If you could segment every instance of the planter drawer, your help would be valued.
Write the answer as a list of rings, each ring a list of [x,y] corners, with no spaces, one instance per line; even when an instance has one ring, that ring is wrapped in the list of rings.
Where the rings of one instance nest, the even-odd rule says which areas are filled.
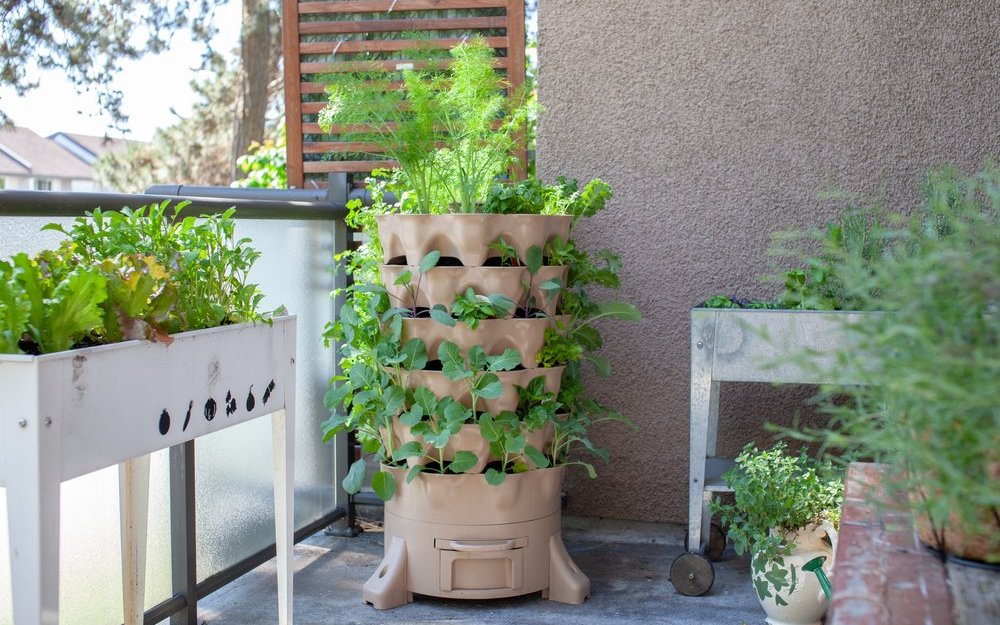
[[[440,587],[443,592],[458,591],[478,591],[517,590],[523,586],[524,550],[528,542],[526,537],[505,540],[469,541],[435,539],[435,547],[440,553]]]

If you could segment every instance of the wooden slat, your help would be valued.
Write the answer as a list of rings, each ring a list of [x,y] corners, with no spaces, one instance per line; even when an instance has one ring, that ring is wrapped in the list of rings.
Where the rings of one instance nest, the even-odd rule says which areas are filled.
[[[522,86],[526,78],[525,57],[525,13],[523,0],[508,0],[507,13],[508,24],[507,29],[508,39],[511,44],[508,48],[508,72],[507,77],[512,89],[516,90]],[[515,165],[511,173],[514,179],[524,179],[527,175],[527,134],[522,130],[516,139],[515,158]]]
[[[317,81],[313,82],[304,82],[300,83],[300,93],[305,94],[325,93],[326,84],[322,82]],[[403,81],[390,81],[386,82],[382,81],[379,86],[382,90],[397,90],[402,89],[404,84]]]
[[[298,5],[299,14],[350,13],[378,13],[387,12],[391,9],[395,11],[410,11],[495,8],[507,7],[507,0],[395,0],[350,0],[334,2],[303,2]]]
[[[375,143],[368,142],[346,141],[326,141],[324,142],[305,142],[303,145],[303,152],[307,154],[323,154],[331,152],[346,153],[362,153],[379,154],[385,151],[382,147]]]
[[[442,38],[425,40],[413,39],[347,41],[304,42],[300,43],[300,54],[329,54],[334,52],[343,54],[365,52],[387,52],[426,49],[449,49],[467,40],[467,38]],[[491,48],[507,48],[507,37],[490,37],[484,39]]]
[[[317,123],[304,123],[302,129],[303,134],[322,134],[337,135],[347,133],[351,133],[368,132],[373,131],[373,126],[362,124],[346,125],[338,124],[332,125],[329,131],[325,131]],[[388,122],[385,126],[386,130],[394,129],[396,124]]]
[[[384,32],[403,32],[415,30],[423,31],[438,30],[469,30],[506,28],[508,19],[504,16],[493,16],[489,17],[467,17],[445,18],[367,20],[356,20],[309,22],[300,22],[298,31],[303,35],[334,34],[350,34]]]
[[[442,38],[420,42],[404,39],[405,35],[388,40],[344,41],[308,42],[301,41],[304,35],[349,35],[363,33],[404,33],[408,31],[474,31],[478,29],[504,29],[508,36],[488,38],[488,46],[507,50],[507,56],[495,58],[493,66],[501,71],[505,71],[513,87],[524,82],[524,49],[524,9],[523,0],[356,0],[301,2],[282,0],[283,20],[283,46],[286,62],[285,80],[289,184],[293,186],[315,185],[317,175],[338,172],[368,172],[375,168],[390,168],[397,164],[391,161],[304,161],[305,154],[362,152],[379,153],[378,146],[363,141],[304,141],[304,135],[326,136],[369,131],[371,127],[337,125],[325,134],[317,123],[303,123],[303,115],[314,115],[326,107],[326,102],[302,102],[303,95],[324,93],[325,85],[307,80],[318,75],[379,69],[392,72],[404,64],[418,68],[447,66],[449,60],[431,61],[386,60],[376,61],[303,62],[302,57],[307,54],[355,54],[361,52],[402,52],[423,47],[446,49],[460,42],[459,38]],[[505,8],[506,16],[489,16],[441,17],[430,14],[414,19],[402,19],[392,13],[489,8]],[[319,16],[325,13],[343,15],[362,13],[382,14],[387,19],[337,20],[320,17],[320,21],[301,21],[302,15]],[[523,145],[517,152],[524,163]],[[307,181],[304,174],[312,175]]]
[[[286,114],[286,173],[287,183],[290,188],[301,188],[304,183],[302,143],[302,131],[301,94],[300,90],[301,76],[299,71],[300,59],[298,48],[300,42],[299,23],[297,12],[300,5],[298,0],[282,0],[282,44],[284,63],[284,87]]]
[[[411,66],[418,69],[429,67],[441,68],[447,65],[448,60],[432,61],[386,60],[388,61],[359,61],[326,63],[314,62],[301,63],[299,67],[301,74],[317,74],[373,71],[377,70],[396,71],[403,68],[401,66]],[[500,69],[507,69],[507,57],[498,57],[493,60],[493,67]]]
[[[310,161],[304,163],[304,169],[305,173],[340,173],[369,172],[375,169],[390,169],[397,166],[397,161]]]

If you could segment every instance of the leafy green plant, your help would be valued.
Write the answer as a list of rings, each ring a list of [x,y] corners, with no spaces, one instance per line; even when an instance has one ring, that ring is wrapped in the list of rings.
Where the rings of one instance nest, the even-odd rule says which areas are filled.
[[[481,320],[502,318],[510,316],[514,311],[516,304],[503,294],[479,295],[470,287],[464,293],[456,295],[451,311],[451,318],[463,322],[471,329],[476,329]]]
[[[103,211],[99,207],[86,217],[77,218],[68,229],[58,224],[47,225],[44,229],[58,231],[68,236],[73,245],[66,250],[72,257],[70,263],[96,266],[111,258],[137,255],[154,257],[160,266],[170,269],[174,281],[184,287],[178,289],[178,298],[167,324],[171,332],[204,328],[259,319],[258,307],[263,296],[256,285],[248,283],[249,270],[261,255],[250,246],[249,238],[235,238],[234,208],[219,215],[181,218],[181,211],[190,203],[182,201],[171,207],[169,200],[133,210]]]
[[[580,190],[577,180],[559,177],[554,185],[546,185],[533,177],[511,184],[497,181],[491,186],[483,206],[483,212],[501,214],[525,214],[570,215],[574,217],[574,223],[582,217],[590,217],[603,209],[612,196],[612,188],[601,179],[593,179]]]
[[[249,247],[249,239],[235,240],[232,208],[221,216],[178,218],[186,202],[170,208],[167,201],[155,206],[104,212],[99,207],[67,228],[53,223],[43,229],[57,231],[67,236],[57,249],[43,251],[32,259],[23,253],[0,265],[5,284],[0,291],[0,349],[8,353],[24,350],[34,354],[61,351],[76,346],[142,338],[170,342],[170,333],[259,319],[257,308],[262,296],[255,285],[247,283],[247,273],[260,254]]]
[[[843,482],[840,474],[829,461],[819,462],[812,459],[803,451],[796,455],[789,454],[785,442],[779,442],[772,449],[760,451],[753,443],[747,445],[737,457],[735,466],[724,474],[726,485],[733,490],[734,504],[725,504],[718,497],[709,504],[713,514],[719,515],[738,554],[750,551],[755,569],[766,572],[763,578],[754,578],[755,589],[761,599],[771,596],[773,590],[777,605],[787,605],[780,593],[786,588],[794,585],[789,578],[790,572],[785,566],[784,557],[790,554],[793,546],[787,537],[802,527],[827,521],[839,526],[839,511],[843,496]]]
[[[400,273],[395,280],[394,284],[405,288],[410,297],[409,303],[412,316],[416,317],[418,313],[417,296],[419,292],[420,284],[425,274],[437,266],[441,256],[440,252],[435,250],[428,253],[421,260],[418,267],[418,274],[416,283],[412,283],[412,273],[409,269]]]
[[[838,366],[856,371],[870,382],[866,386],[826,388],[820,405],[831,416],[827,426],[792,434],[822,443],[830,452],[846,458],[868,457],[895,467],[888,486],[907,493],[917,518],[929,522],[936,546],[944,552],[949,548],[949,531],[962,529],[969,541],[981,540],[992,549],[985,557],[1000,561],[1000,497],[995,486],[1000,465],[1000,384],[1000,234],[1000,170],[991,166],[974,175],[964,176],[951,167],[927,173],[922,206],[908,217],[892,217],[893,229],[886,232],[884,250],[876,262],[868,263],[850,255],[839,259],[835,268],[846,294],[857,301],[859,309],[885,311],[848,326],[845,347],[833,355]]]

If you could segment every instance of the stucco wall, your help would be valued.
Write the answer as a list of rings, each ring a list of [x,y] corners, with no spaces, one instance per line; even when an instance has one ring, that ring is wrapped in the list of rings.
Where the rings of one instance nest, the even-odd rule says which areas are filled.
[[[547,180],[561,174],[582,178],[602,177],[616,188],[611,206],[576,233],[591,247],[610,247],[622,253],[624,263],[622,297],[639,305],[645,317],[639,324],[606,323],[606,353],[613,363],[613,380],[593,380],[595,392],[630,416],[641,429],[638,434],[605,427],[596,436],[614,458],[595,482],[576,476],[568,488],[573,513],[638,519],[682,521],[686,519],[688,455],[689,308],[711,294],[772,295],[758,280],[767,270],[766,252],[771,231],[822,224],[838,211],[835,203],[819,201],[818,193],[832,188],[885,196],[890,207],[915,203],[920,175],[929,166],[949,162],[969,171],[1000,152],[1000,3],[992,0],[800,1],[541,0],[539,12],[539,96],[544,108],[538,131],[538,173]],[[788,422],[807,393],[751,385],[723,385],[719,450],[731,454],[749,440],[767,438],[761,423],[769,419]]]

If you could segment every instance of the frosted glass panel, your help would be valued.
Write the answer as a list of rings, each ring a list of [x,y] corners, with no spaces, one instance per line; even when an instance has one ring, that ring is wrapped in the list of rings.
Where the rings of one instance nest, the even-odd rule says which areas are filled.
[[[238,236],[250,236],[262,255],[251,277],[268,295],[263,307],[274,308],[281,304],[298,317],[297,400],[295,467],[297,528],[328,514],[335,505],[333,482],[333,448],[321,441],[320,423],[328,416],[322,399],[333,370],[333,352],[323,347],[322,330],[332,318],[333,307],[329,295],[333,285],[333,226],[331,222],[282,220],[238,221]],[[263,418],[202,438],[196,444],[196,482],[199,580],[273,543],[273,498],[270,418]],[[67,482],[62,485],[60,623],[64,625],[115,625],[122,622],[117,469],[110,468]],[[167,452],[154,455],[151,470],[150,532],[148,550],[146,608],[154,606],[171,596]],[[32,253],[59,244],[59,233],[39,233],[40,226],[53,221],[68,223],[68,218],[0,217],[0,259],[20,251]],[[12,625],[6,510],[6,491],[0,488],[0,625]]]
[[[111,467],[63,483],[61,488],[60,553],[60,623],[70,625],[117,624],[123,622],[120,562],[120,542],[117,467]],[[151,456],[150,496],[146,593],[145,606],[149,608],[171,596],[169,560],[168,471],[167,451],[160,451]],[[12,619],[6,489],[0,489],[0,625],[12,625]]]

